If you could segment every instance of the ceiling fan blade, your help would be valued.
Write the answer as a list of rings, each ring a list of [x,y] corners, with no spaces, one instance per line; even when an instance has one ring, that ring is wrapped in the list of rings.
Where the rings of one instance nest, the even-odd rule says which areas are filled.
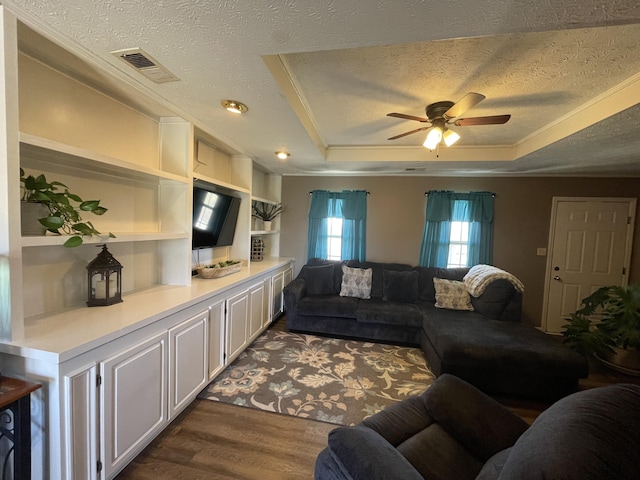
[[[505,115],[488,116],[480,117],[474,117],[459,119],[452,122],[457,126],[487,125],[504,124],[510,119],[511,115],[507,114]]]
[[[428,118],[420,117],[409,115],[398,113],[388,113],[387,116],[393,117],[410,120],[413,120],[421,122],[428,122],[429,120]]]
[[[417,129],[400,134],[392,137],[388,138],[388,140],[394,140],[412,134],[431,128],[432,127],[422,127]]]
[[[468,92],[465,96],[446,111],[442,116],[446,119],[450,119],[458,117],[471,108],[486,98],[484,95],[478,93],[472,92]]]

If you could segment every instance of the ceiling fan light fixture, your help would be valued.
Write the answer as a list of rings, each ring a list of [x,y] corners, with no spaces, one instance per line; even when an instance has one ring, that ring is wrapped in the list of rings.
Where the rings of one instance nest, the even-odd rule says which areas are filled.
[[[244,104],[238,101],[232,100],[222,100],[221,105],[228,111],[237,114],[241,114],[248,111],[248,107]]]
[[[445,143],[447,147],[449,147],[455,143],[460,139],[460,135],[455,132],[455,131],[448,129],[444,132],[443,137],[444,143]]]
[[[438,127],[433,127],[429,132],[423,144],[423,146],[430,150],[434,150],[442,139],[442,130]]]

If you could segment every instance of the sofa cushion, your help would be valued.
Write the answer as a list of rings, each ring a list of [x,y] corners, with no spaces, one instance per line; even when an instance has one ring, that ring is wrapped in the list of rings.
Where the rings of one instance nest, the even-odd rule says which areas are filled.
[[[491,320],[476,312],[461,312],[453,310],[437,309],[433,305],[421,302],[419,305],[423,312],[423,329],[440,361],[439,373],[452,373],[488,391],[500,390],[507,394],[524,389],[528,391],[535,390],[537,384],[549,386],[556,380],[561,384],[572,378],[576,380],[587,375],[588,366],[584,358],[561,343],[559,339],[546,335],[532,326],[520,323]],[[547,396],[550,392],[540,391],[540,397]]]
[[[305,316],[337,317],[342,318],[355,318],[359,299],[352,297],[343,297],[336,295],[314,295],[312,296],[306,296],[300,299],[297,305],[297,314]]]
[[[372,270],[368,268],[351,268],[344,265],[342,267],[343,273],[340,296],[345,297],[352,297],[365,299],[369,299],[371,296],[371,288]]]
[[[415,270],[407,271],[401,271],[383,270],[383,300],[396,302],[413,303],[417,301],[418,297],[418,274]]]
[[[457,310],[474,310],[469,293],[467,292],[465,284],[460,281],[440,279],[441,278],[434,278],[433,280],[435,288],[435,307],[439,308]]]
[[[417,305],[409,303],[402,303],[386,301],[379,299],[360,300],[356,313],[356,320],[360,322],[407,326],[420,328],[422,325],[423,317],[420,309]]]
[[[337,293],[334,288],[334,265],[330,264],[325,265],[313,266],[304,265],[301,272],[305,280],[307,294],[312,295],[328,295]]]

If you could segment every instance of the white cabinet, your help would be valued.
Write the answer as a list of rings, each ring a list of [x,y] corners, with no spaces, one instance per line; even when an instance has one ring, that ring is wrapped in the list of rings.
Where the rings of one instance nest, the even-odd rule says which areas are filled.
[[[104,478],[110,478],[127,464],[136,455],[164,428],[167,421],[167,333],[163,332],[139,343],[126,350],[112,356],[101,363],[103,385],[101,398],[102,436],[101,454]]]
[[[265,304],[267,301],[265,294],[265,290],[263,282],[254,285],[249,288],[249,342],[253,341],[261,332],[265,322]]]
[[[68,480],[96,480],[98,471],[97,464],[97,444],[98,436],[97,405],[96,401],[97,393],[97,367],[95,361],[64,376],[63,385],[64,390],[63,425],[63,440],[66,454],[63,459],[63,466],[64,478]]]
[[[226,331],[226,364],[232,362],[247,345],[249,336],[248,337],[249,327],[248,323],[249,317],[249,298],[248,291],[245,290],[227,299],[226,304],[226,308],[227,312],[226,317],[227,326]]]
[[[197,395],[200,390],[207,384],[209,377],[208,346],[208,338],[209,310],[198,314],[176,326],[169,329],[169,422],[188,405]]]
[[[225,300],[220,299],[209,306],[209,321],[208,338],[209,336],[208,353],[209,367],[208,369],[209,381],[213,380],[225,367]]]

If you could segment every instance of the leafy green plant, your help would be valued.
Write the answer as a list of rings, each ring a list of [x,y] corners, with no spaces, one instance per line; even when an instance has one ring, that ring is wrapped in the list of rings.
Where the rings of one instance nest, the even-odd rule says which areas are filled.
[[[253,202],[252,209],[253,211],[252,216],[256,218],[260,219],[264,221],[273,221],[276,217],[282,213],[283,209],[282,204],[272,204],[261,202]]]
[[[640,349],[640,285],[633,284],[626,287],[618,286],[603,286],[581,301],[582,307],[571,315],[571,319],[563,329],[564,342],[581,354],[587,357],[595,356],[604,358],[613,353],[612,347],[627,349]]]
[[[22,201],[45,204],[49,211],[49,215],[37,220],[51,233],[73,235],[64,243],[64,247],[77,247],[83,243],[82,236],[102,235],[89,221],[82,221],[81,212],[90,212],[96,215],[103,215],[108,209],[100,205],[100,200],[92,200],[84,201],[77,195],[70,192],[67,186],[60,182],[56,181],[49,182],[43,173],[37,176],[27,175],[21,167],[20,172],[20,179],[22,190]],[[108,237],[115,238],[113,234],[109,232]]]

